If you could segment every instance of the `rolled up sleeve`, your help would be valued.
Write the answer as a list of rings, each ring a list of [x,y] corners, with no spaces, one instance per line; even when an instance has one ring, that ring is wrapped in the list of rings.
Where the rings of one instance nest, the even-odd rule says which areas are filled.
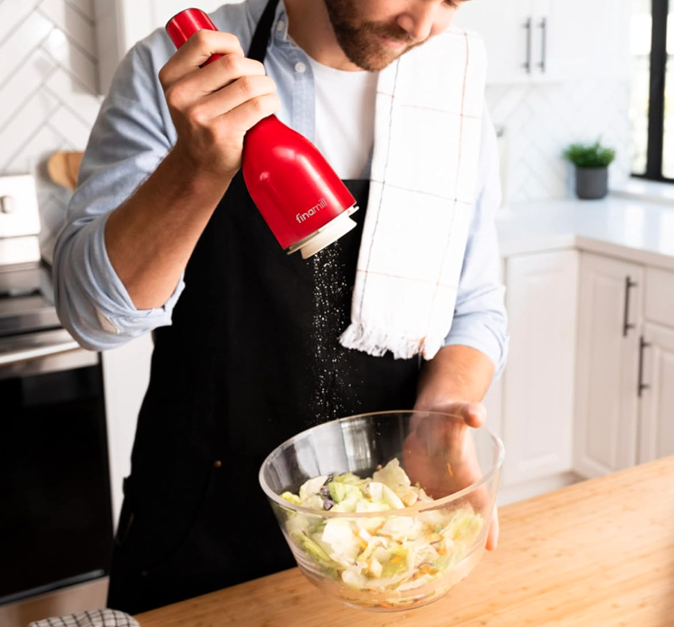
[[[104,101],[90,137],[80,170],[78,187],[69,205],[66,224],[58,237],[54,254],[54,282],[56,306],[61,322],[83,347],[95,350],[102,350],[119,346],[158,327],[171,324],[172,311],[184,287],[182,277],[171,296],[162,307],[148,310],[137,310],[110,262],[105,243],[105,226],[110,213],[128,199],[157,167],[175,142],[175,134],[157,78],[158,62],[171,53],[158,32],[133,47],[118,69],[108,97]]]
[[[495,215],[501,203],[498,150],[495,131],[487,113],[484,114],[478,181],[478,190],[474,213],[470,228],[460,280],[452,325],[444,345],[464,345],[477,349],[489,357],[495,365],[495,377],[500,376],[506,361],[509,338],[507,331],[507,317],[504,300],[505,289],[502,282],[499,250],[495,220]]]

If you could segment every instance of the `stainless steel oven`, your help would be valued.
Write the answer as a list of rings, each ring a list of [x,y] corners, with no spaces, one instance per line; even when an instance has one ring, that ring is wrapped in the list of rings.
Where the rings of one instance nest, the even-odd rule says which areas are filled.
[[[37,237],[39,226],[34,187],[31,177],[0,177],[0,606],[74,584],[106,576],[108,571],[112,542],[112,521],[102,374],[99,355],[82,349],[59,324],[53,304],[49,269],[40,259]]]

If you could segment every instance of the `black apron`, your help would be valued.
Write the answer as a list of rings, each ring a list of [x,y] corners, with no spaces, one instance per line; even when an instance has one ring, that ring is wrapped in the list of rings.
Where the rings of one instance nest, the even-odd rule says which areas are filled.
[[[150,384],[140,413],[132,457],[132,472],[124,484],[125,497],[114,547],[108,606],[134,614],[292,567],[295,563],[257,479],[262,460],[282,441],[318,423],[361,412],[411,408],[415,400],[419,360],[395,360],[389,355],[378,358],[343,348],[337,339],[349,323],[352,289],[369,187],[369,181],[345,181],[361,208],[354,216],[359,226],[310,260],[284,253],[251,200],[240,172],[235,178],[200,239],[186,269],[186,287],[174,310],[172,326],[156,330]],[[256,31],[248,57],[264,61],[277,0],[270,0]]]

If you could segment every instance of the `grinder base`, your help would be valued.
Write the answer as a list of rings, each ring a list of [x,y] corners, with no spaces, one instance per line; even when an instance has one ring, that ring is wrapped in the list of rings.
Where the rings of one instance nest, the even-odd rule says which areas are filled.
[[[317,231],[288,248],[286,253],[289,255],[299,250],[303,259],[307,259],[325,248],[336,241],[344,235],[352,230],[356,226],[356,222],[348,216],[358,210],[358,205],[353,205]]]

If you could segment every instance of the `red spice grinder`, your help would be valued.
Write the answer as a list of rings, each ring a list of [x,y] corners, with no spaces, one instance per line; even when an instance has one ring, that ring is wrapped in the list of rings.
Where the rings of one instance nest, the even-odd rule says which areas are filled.
[[[244,141],[242,168],[245,182],[252,199],[281,246],[289,254],[300,250],[302,257],[306,259],[334,242],[357,225],[349,216],[358,209],[354,198],[318,150],[310,141],[281,122],[273,115],[262,120],[247,132]],[[205,29],[216,31],[217,27],[203,11],[192,8],[179,13],[168,22],[165,30],[178,49],[198,30]],[[204,65],[213,62],[223,55],[213,55]]]

